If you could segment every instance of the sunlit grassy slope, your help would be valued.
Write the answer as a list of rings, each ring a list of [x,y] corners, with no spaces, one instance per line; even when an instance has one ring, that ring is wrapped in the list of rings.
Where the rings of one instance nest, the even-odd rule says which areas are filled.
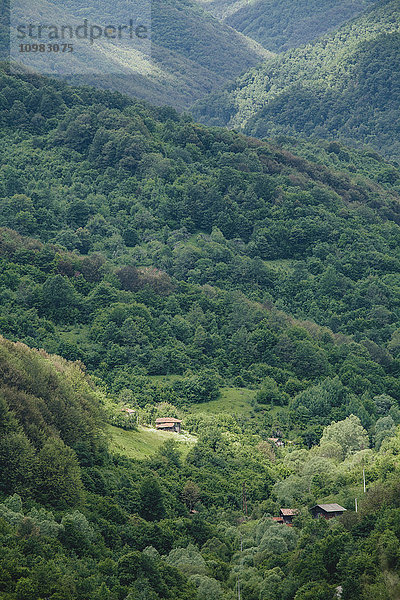
[[[187,433],[179,434],[171,432],[163,432],[150,428],[140,426],[138,431],[128,431],[109,425],[107,431],[111,450],[130,458],[141,459],[151,456],[168,440],[175,440],[184,458],[196,442],[196,437]],[[216,400],[191,406],[188,412],[194,414],[198,413],[215,414],[224,413],[248,415],[252,412],[251,402],[256,392],[251,389],[223,387],[221,391],[221,397]]]
[[[225,387],[221,389],[221,395],[219,399],[210,402],[194,405],[190,408],[190,412],[195,413],[203,412],[202,413],[216,414],[224,412],[232,414],[248,414],[251,410],[251,402],[254,397],[256,392],[252,390],[244,388],[235,388]]]
[[[155,453],[162,445],[166,441],[171,439],[177,442],[181,451],[182,456],[186,456],[197,440],[194,436],[187,434],[179,434],[171,432],[161,432],[151,428],[139,427],[139,431],[128,431],[109,425],[107,429],[110,445],[110,449],[129,458],[140,459],[148,457]]]

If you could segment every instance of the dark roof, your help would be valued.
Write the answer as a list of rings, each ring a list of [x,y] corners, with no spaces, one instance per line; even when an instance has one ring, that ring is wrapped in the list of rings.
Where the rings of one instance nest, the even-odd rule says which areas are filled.
[[[164,418],[157,418],[156,420],[156,424],[163,423],[182,423],[182,421],[178,419],[171,417],[166,417]]]
[[[331,503],[329,504],[319,504],[314,506],[313,509],[317,508],[321,508],[323,511],[328,512],[341,512],[346,511],[346,509],[338,504],[336,503]]]
[[[282,508],[281,507],[280,512],[283,516],[295,516],[299,514],[299,511],[296,509],[290,509]]]

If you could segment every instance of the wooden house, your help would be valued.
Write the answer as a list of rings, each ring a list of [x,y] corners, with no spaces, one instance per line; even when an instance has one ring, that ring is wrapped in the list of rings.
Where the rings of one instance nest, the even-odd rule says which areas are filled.
[[[181,427],[182,421],[178,419],[171,417],[165,417],[161,418],[156,418],[156,428],[157,430],[174,432],[181,433]]]
[[[335,502],[331,504],[320,504],[316,505],[311,509],[311,513],[314,518],[322,517],[326,519],[330,519],[335,517],[340,516],[347,510]]]
[[[136,415],[136,410],[128,408],[121,409],[122,412],[125,412],[130,416]]]
[[[281,508],[279,512],[282,522],[288,525],[292,525],[293,518],[299,514],[299,512],[297,509],[293,509]]]
[[[284,524],[284,521],[282,517],[272,517],[272,520],[275,522],[282,524]]]

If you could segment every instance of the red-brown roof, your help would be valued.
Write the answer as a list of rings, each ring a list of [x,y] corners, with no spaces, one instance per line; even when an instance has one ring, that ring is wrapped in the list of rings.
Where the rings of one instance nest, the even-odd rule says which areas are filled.
[[[284,443],[280,438],[270,437],[271,438],[267,438],[267,440],[273,443],[277,446],[283,446],[284,444]]]
[[[171,417],[166,417],[164,418],[157,418],[156,420],[156,424],[163,423],[182,423],[182,421],[178,419]]]
[[[173,428],[175,425],[175,423],[160,423],[156,425],[156,428],[160,429],[165,428]]]
[[[298,510],[296,509],[290,509],[282,508],[281,507],[280,512],[283,516],[294,516],[298,515]]]

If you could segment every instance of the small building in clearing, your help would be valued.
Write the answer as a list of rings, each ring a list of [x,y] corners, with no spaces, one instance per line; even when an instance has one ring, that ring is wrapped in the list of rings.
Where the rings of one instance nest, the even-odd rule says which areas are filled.
[[[181,427],[182,421],[178,419],[171,417],[165,417],[161,418],[156,418],[156,428],[157,430],[174,432],[181,433]]]
[[[284,524],[284,522],[282,517],[272,517],[272,521],[276,522],[280,524]]]
[[[330,504],[320,504],[316,505],[311,509],[311,513],[314,518],[322,517],[326,519],[330,519],[342,515],[346,510],[345,508],[336,503]]]
[[[279,512],[282,522],[288,525],[292,525],[293,518],[299,514],[299,512],[297,509],[293,509],[281,508]]]
[[[280,447],[284,446],[284,441],[283,443],[282,439],[275,437],[271,437],[267,438],[267,440],[277,447]]]

